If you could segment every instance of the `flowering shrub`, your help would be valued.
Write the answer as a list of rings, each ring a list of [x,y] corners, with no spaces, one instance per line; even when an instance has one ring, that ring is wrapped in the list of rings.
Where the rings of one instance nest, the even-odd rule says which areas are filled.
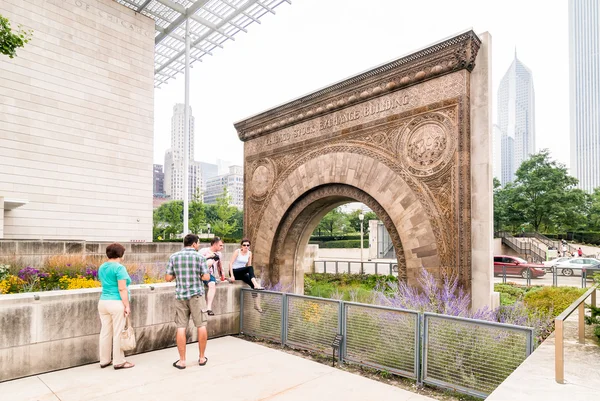
[[[2,264],[0,264],[0,281],[4,280],[10,273],[10,265]]]
[[[26,282],[31,283],[42,278],[47,278],[49,274],[41,272],[40,271],[40,270],[28,266],[25,268],[20,270],[18,274],[19,278]]]
[[[100,281],[80,276],[73,278],[63,276],[59,281],[61,288],[66,289],[70,289],[93,288],[100,287],[101,285]]]
[[[22,263],[0,264],[0,294],[67,289],[90,288],[102,286],[98,279],[98,267],[106,260],[99,258],[87,258],[82,255],[56,255],[48,258],[42,267],[29,266]],[[164,263],[157,262],[145,264],[129,264],[125,265],[132,279],[132,284],[150,284],[164,281],[166,267]]]
[[[0,294],[6,294],[20,292],[20,289],[27,283],[17,276],[13,275],[7,275],[4,279],[0,281]]]

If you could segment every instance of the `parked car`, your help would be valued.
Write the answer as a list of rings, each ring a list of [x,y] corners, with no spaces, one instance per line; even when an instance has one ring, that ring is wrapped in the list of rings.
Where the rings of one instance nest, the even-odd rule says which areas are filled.
[[[553,269],[557,264],[566,262],[573,258],[569,257],[560,257],[551,260],[542,262],[544,266],[544,270],[549,273],[553,272]]]
[[[583,269],[592,269],[600,264],[600,260],[593,258],[572,258],[565,262],[558,263],[555,267],[557,274],[561,274],[565,276],[573,276],[576,272],[580,276]]]
[[[527,279],[527,277],[529,267],[530,277],[535,278],[541,277],[545,275],[544,265],[540,264],[530,263],[523,259],[518,257],[502,255],[496,255],[494,258],[494,275],[503,275],[503,266],[506,266],[506,275],[517,275]]]

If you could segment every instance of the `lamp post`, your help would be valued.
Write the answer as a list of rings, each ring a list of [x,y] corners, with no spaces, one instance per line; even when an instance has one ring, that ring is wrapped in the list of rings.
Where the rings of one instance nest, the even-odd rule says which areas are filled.
[[[210,238],[210,231],[211,227],[210,223],[207,223],[207,233]]]
[[[360,238],[360,252],[361,270],[361,275],[363,272],[363,223],[364,217],[365,217],[363,213],[359,213],[358,217],[360,221],[360,233],[361,231]]]

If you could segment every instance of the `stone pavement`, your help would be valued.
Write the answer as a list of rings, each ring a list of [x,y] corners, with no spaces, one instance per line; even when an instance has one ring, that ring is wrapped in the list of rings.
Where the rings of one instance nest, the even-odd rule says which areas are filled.
[[[564,347],[565,353],[565,384],[560,384],[555,381],[554,362],[555,362],[554,351],[555,340],[554,333],[536,349],[532,355],[527,359],[493,392],[487,397],[486,401],[583,401],[600,400],[600,348],[593,338],[591,326],[586,326],[586,344],[577,343],[577,311],[565,321]]]
[[[341,401],[365,400],[426,401],[432,398],[410,392],[280,351],[232,337],[224,337],[210,340],[207,348],[208,364],[203,367],[197,366],[198,349],[196,343],[189,344],[187,350],[187,369],[179,371],[171,366],[177,358],[176,347],[132,356],[127,359],[137,364],[131,369],[116,371],[112,368],[100,369],[98,363],[6,382],[0,384],[0,399],[8,401],[123,401],[156,401],[217,400],[238,401],[257,400],[296,401],[316,400]]]

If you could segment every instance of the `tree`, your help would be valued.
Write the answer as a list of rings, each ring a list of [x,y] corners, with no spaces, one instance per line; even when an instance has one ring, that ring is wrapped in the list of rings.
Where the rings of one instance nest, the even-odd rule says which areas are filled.
[[[321,235],[321,231],[327,233],[331,236],[335,235],[335,232],[341,231],[343,224],[346,220],[346,217],[339,207],[332,210],[324,216],[315,230]]]
[[[183,201],[177,200],[164,203],[159,208],[155,210],[153,215],[154,221],[154,225],[162,230],[164,240],[174,235],[180,234],[183,230]]]
[[[198,198],[194,198],[196,199],[189,203],[189,228],[192,233],[196,234],[200,233],[201,230],[206,228],[206,216],[203,203]]]
[[[359,216],[362,212],[364,214],[363,227],[365,233],[368,233],[369,227],[368,221],[371,220],[378,220],[378,219],[375,213],[371,211],[365,213],[361,210],[354,210],[347,216],[349,227],[352,229],[345,233],[357,232],[360,233],[360,221]]]
[[[226,188],[224,188],[222,195],[216,198],[216,219],[212,225],[214,233],[222,237],[226,237],[236,231],[237,227],[236,214],[238,211],[235,206],[230,206],[231,201],[231,197],[228,193]]]
[[[12,58],[16,57],[16,50],[21,47],[22,47],[31,40],[32,34],[31,30],[27,31],[22,29],[20,25],[17,31],[13,32],[9,20],[0,14],[0,53]]]
[[[594,189],[594,192],[589,196],[588,201],[588,207],[589,217],[587,220],[587,230],[592,231],[600,231],[600,187]]]
[[[563,225],[573,218],[572,213],[582,207],[581,203],[583,199],[574,187],[579,182],[576,178],[569,176],[565,166],[550,159],[548,150],[544,149],[523,162],[516,173],[516,179],[513,186],[509,187],[508,200],[512,206],[521,213],[523,222],[529,224],[535,231],[539,231],[541,225],[550,226]]]

